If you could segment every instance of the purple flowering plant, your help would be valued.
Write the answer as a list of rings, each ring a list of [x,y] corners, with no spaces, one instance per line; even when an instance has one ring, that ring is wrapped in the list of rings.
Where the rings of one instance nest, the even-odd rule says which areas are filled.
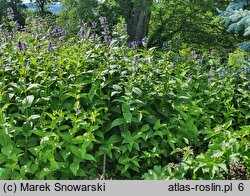
[[[213,56],[210,52],[189,48],[182,48],[184,44],[179,43],[177,48],[175,38],[153,48],[143,48],[135,41],[128,44],[126,30],[123,23],[117,24],[116,28],[109,29],[107,18],[101,16],[100,23],[85,23],[80,20],[79,31],[70,37],[65,29],[58,25],[47,27],[46,19],[31,18],[29,23],[17,31],[0,26],[0,146],[1,172],[0,179],[37,179],[41,180],[72,179],[96,179],[104,173],[103,164],[106,168],[104,177],[119,179],[210,179],[214,180],[227,179],[234,175],[249,179],[247,169],[249,149],[249,118],[249,61],[241,57],[242,63],[234,63],[234,59],[222,65],[217,62],[219,51]],[[240,161],[232,162],[231,155]],[[147,42],[147,38],[142,38],[142,44]],[[208,59],[203,58],[206,54]]]

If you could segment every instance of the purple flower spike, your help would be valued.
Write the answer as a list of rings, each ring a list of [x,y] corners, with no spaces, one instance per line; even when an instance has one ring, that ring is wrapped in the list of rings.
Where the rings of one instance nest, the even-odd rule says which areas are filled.
[[[113,38],[109,35],[105,35],[104,38],[104,42],[110,42],[112,39]]]
[[[81,28],[78,33],[78,37],[81,38],[82,38],[85,33],[83,29]]]
[[[139,57],[140,56],[136,55],[134,57],[134,63],[137,64],[138,64]]]
[[[194,50],[192,50],[191,53],[194,57],[196,55],[196,51]]]
[[[224,77],[228,74],[227,73],[226,69],[222,69],[219,74],[220,77]]]
[[[23,51],[26,50],[26,46],[25,43],[24,43],[20,41],[18,43],[18,48]]]
[[[106,35],[110,34],[110,31],[108,26],[106,26],[105,28],[104,26],[104,30],[103,34],[107,34]]]
[[[14,13],[14,12],[12,8],[13,7],[8,7],[7,10],[7,14],[9,15],[13,15]]]
[[[93,32],[92,37],[93,40],[98,39],[98,34],[94,33]]]
[[[96,22],[92,22],[92,29],[96,29],[97,25],[97,23]]]
[[[197,60],[197,65],[201,65],[202,64],[202,60],[200,59]]]
[[[149,38],[145,37],[142,39],[142,44],[145,45],[147,43],[148,39]]]
[[[22,27],[20,25],[17,21],[14,25],[15,29],[18,30]]]
[[[108,23],[107,19],[105,18],[107,17],[100,17],[100,23],[102,26],[106,26]]]
[[[131,47],[134,49],[138,48],[137,47],[137,42],[136,41],[132,41],[131,43]]]
[[[54,43],[50,42],[48,44],[48,51],[52,51],[54,49],[53,44]]]
[[[215,68],[212,66],[210,69],[209,74],[212,76],[216,75],[215,74]]]
[[[55,34],[59,33],[60,29],[58,26],[56,26],[53,31],[55,32],[53,33],[57,33]]]

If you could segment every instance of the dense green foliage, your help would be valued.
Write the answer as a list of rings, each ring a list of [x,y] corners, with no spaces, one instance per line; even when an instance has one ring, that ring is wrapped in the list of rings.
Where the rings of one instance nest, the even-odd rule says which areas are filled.
[[[218,51],[203,53],[187,48],[182,49],[181,42],[169,51],[162,47],[162,51],[152,48],[147,50],[128,47],[126,31],[123,24],[119,24],[110,33],[113,39],[105,39],[106,34],[96,36],[96,29],[82,24],[77,36],[67,38],[65,31],[57,27],[48,27],[45,20],[28,18],[26,28],[20,31],[13,28],[13,33],[10,37],[7,29],[1,28],[0,65],[0,165],[1,179],[91,179],[102,178],[125,179],[249,179],[250,159],[249,143],[250,137],[250,97],[249,64],[246,53],[238,50],[229,54],[228,61],[222,62]]]
[[[249,39],[250,33],[250,11],[246,8],[249,8],[250,3],[249,0],[235,0],[229,4],[226,10],[224,11],[219,10],[220,13],[219,17],[222,19],[221,23],[229,26],[228,29],[229,32],[232,31],[241,35],[245,37],[246,39],[242,42],[237,45],[244,50],[248,50],[250,47],[250,43]]]
[[[121,13],[116,2],[112,0],[99,1],[95,0],[84,1],[68,0],[64,0],[62,3],[63,10],[62,12],[58,14],[58,18],[57,20],[58,24],[62,27],[68,26],[68,30],[69,34],[74,35],[76,34],[79,29],[79,24],[91,25],[92,22],[96,22],[100,19],[98,18],[105,16],[109,22],[110,26],[113,26],[117,24],[121,19]]]
[[[221,1],[205,0],[201,1],[175,0],[160,0],[155,3],[153,8],[151,22],[149,38],[149,45],[159,45],[165,41],[175,45],[175,38],[186,44],[190,47],[190,46],[199,48],[200,50],[204,49],[213,48],[233,48],[236,37],[233,35],[228,33],[225,28],[221,25],[216,17],[218,14],[216,8],[224,9],[227,4],[227,1]]]
[[[1,0],[0,3],[0,24],[1,24],[6,21],[6,19],[8,16],[8,8],[11,7],[13,12],[13,16],[15,20],[16,22],[17,20],[19,24],[24,25],[25,23],[25,18],[26,16],[25,11],[25,7],[22,3],[22,0]]]
[[[128,33],[131,38],[129,41],[141,41],[142,39],[137,40],[136,37],[141,35],[136,31],[144,31],[149,26],[149,31],[140,33],[148,37],[148,47],[159,46],[164,42],[168,42],[169,45],[175,44],[175,40],[177,39],[189,46],[195,47],[200,49],[223,48],[233,49],[235,45],[234,43],[242,40],[233,34],[227,32],[225,27],[219,23],[219,19],[215,17],[218,15],[216,8],[224,10],[230,1],[202,0],[204,1],[174,0],[159,0],[155,1],[135,0],[131,0],[127,1],[123,0],[107,0],[99,1],[93,0],[89,1],[63,0],[63,7],[66,10],[59,14],[58,20],[60,25],[71,25],[70,31],[76,33],[78,25],[78,21],[81,20],[88,24],[93,21],[97,21],[99,17],[106,16],[111,27],[115,25],[123,18],[128,25]],[[141,12],[150,12],[150,16],[144,16],[135,15]],[[137,23],[140,17],[145,21],[140,25]],[[148,19],[150,19],[150,24],[145,24]],[[143,5],[148,2],[150,2],[148,6]]]

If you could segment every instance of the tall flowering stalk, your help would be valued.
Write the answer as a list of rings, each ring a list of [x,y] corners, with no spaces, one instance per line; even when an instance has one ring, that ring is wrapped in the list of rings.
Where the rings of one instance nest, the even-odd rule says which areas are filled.
[[[113,39],[112,38],[110,34],[110,30],[108,25],[108,21],[107,21],[106,17],[100,17],[100,22],[101,26],[103,29],[102,33],[104,36],[104,42],[109,42]]]
[[[81,38],[84,36],[85,32],[83,29],[84,28],[81,28],[78,33],[78,37]]]

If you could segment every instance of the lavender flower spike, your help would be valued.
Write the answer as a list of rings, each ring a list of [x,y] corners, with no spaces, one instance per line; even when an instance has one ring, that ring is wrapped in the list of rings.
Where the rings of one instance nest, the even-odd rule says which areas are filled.
[[[15,29],[18,30],[22,27],[20,25],[17,21],[14,25]]]
[[[106,26],[108,23],[107,19],[105,18],[107,17],[101,17],[100,19],[100,23],[102,26]]]
[[[14,13],[14,12],[12,8],[13,7],[8,7],[7,10],[7,14],[9,15],[13,15]]]
[[[24,43],[20,41],[18,43],[18,48],[23,51],[26,50],[26,46],[25,43]]]
[[[78,33],[78,37],[81,37],[79,38],[83,37],[83,36],[85,33],[83,29],[81,28],[79,32]]]

